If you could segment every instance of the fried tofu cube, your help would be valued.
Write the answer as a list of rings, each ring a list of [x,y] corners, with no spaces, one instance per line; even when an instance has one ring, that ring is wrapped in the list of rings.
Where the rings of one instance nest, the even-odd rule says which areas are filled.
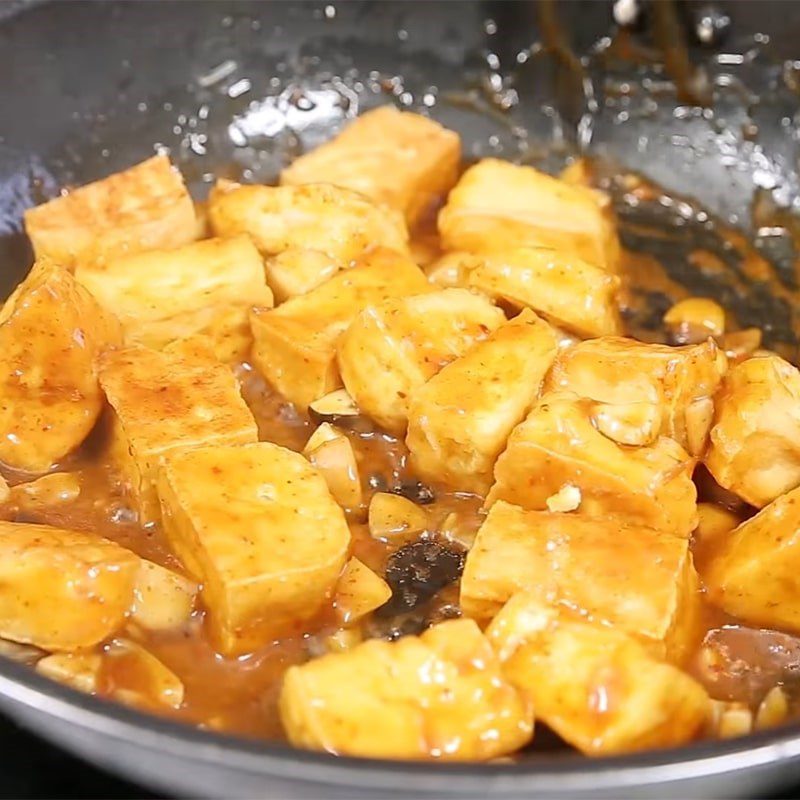
[[[570,184],[529,167],[495,159],[483,159],[466,171],[450,194],[446,205],[439,214],[438,226],[444,249],[480,252],[496,249],[501,241],[504,248],[527,247],[543,247],[572,252],[587,262],[611,272],[618,271],[620,248],[609,199],[590,189]]]
[[[267,257],[266,264],[270,285],[279,304],[294,296],[306,293],[335,275],[342,267],[341,261],[321,251],[292,247],[276,255]]]
[[[254,336],[253,363],[270,384],[289,401],[304,410],[310,403],[342,386],[336,359],[336,342],[362,308],[392,298],[432,291],[422,271],[406,257],[388,249],[378,248],[362,258],[354,268],[339,273],[322,285],[302,296],[295,297],[273,310],[257,309],[251,314],[251,324]]]
[[[557,353],[558,337],[554,330],[531,311],[525,310],[519,316],[501,325],[484,341],[477,344],[464,355],[449,364],[411,395],[407,440],[414,472],[427,481],[442,481],[458,491],[486,494],[492,483],[492,470],[514,427],[523,419],[538,395],[543,379]]]
[[[247,234],[266,260],[266,278],[278,301],[310,291],[330,278],[333,263],[337,269],[345,268],[373,247],[384,247],[408,255],[408,233],[401,215],[391,209],[379,207],[357,192],[326,184],[291,186],[240,185],[221,182],[210,193],[208,211],[214,235],[225,237]],[[285,254],[274,263],[269,259]]]
[[[688,537],[697,524],[696,491],[692,477],[695,462],[674,440],[661,436],[652,445],[633,447],[618,444],[597,429],[591,418],[592,402],[561,393],[551,393],[541,398],[524,421],[513,430],[505,450],[497,460],[494,472],[495,482],[487,497],[487,507],[500,499],[531,509],[547,509],[547,500],[568,485],[577,488],[582,496],[576,513],[602,518],[614,514],[633,523]]]
[[[194,609],[195,601],[199,588],[195,582],[174,571],[147,560],[142,559],[134,590],[134,601],[131,611],[130,621],[145,630],[158,631],[168,631],[180,628],[188,622]]]
[[[331,495],[323,477],[300,455],[269,442],[238,446],[212,446],[169,454],[160,472],[159,487],[165,530],[169,543],[191,575],[203,584],[202,597],[208,611],[215,644],[223,654],[234,655],[251,652],[282,634],[297,632],[304,622],[317,614],[331,597],[347,557],[350,535],[343,513]]]
[[[379,640],[369,640],[345,652],[326,655],[286,671],[279,702],[281,720],[292,745],[343,755],[401,759],[429,759],[453,761],[484,760],[515,751],[531,739],[533,728],[533,709],[503,677],[498,659],[477,625],[469,620],[452,620],[436,625],[418,637],[409,635],[393,643]]]
[[[158,155],[124,171],[79,188],[25,212],[25,226],[37,258],[49,258],[65,266],[106,260],[111,257],[159,248],[175,248],[194,240],[198,231],[194,206],[179,171],[173,167],[166,156]]]
[[[159,349],[173,341],[199,334],[209,335],[220,359],[229,362],[246,359],[253,343],[248,314],[252,306],[272,307],[272,293],[266,284],[262,258],[248,238],[241,236],[229,239],[208,239],[170,250],[161,249],[109,259],[104,265],[78,264],[74,276],[106,308],[115,312],[122,323],[126,341]]]
[[[172,344],[160,351],[135,345],[104,352],[99,361],[99,379],[111,407],[107,421],[109,456],[118,471],[142,525],[160,519],[156,484],[158,467],[168,453],[197,446],[250,443],[258,440],[256,422],[240,394],[236,379],[230,369],[216,360],[210,346],[204,340],[184,340]]]
[[[425,268],[426,276],[431,283],[441,288],[460,287],[467,287],[469,273],[482,263],[482,256],[461,251],[452,251],[441,256]]]
[[[503,300],[518,308],[528,307],[533,309],[558,325],[581,336],[592,337],[618,334],[622,333],[622,323],[617,306],[616,295],[620,285],[619,278],[569,252],[543,248],[521,247],[516,249],[492,251],[480,254],[478,265],[467,273],[467,284],[496,299]]]
[[[335,604],[337,616],[344,625],[352,624],[384,604],[391,598],[392,591],[388,584],[378,575],[357,558],[350,558],[340,578],[336,589]]]
[[[606,435],[621,444],[640,445],[652,443],[660,434],[671,437],[693,456],[701,456],[705,450],[714,412],[714,397],[727,370],[727,358],[711,339],[696,345],[676,347],[644,343],[621,337],[604,337],[580,343],[560,353],[546,382],[545,391],[568,391],[597,402],[592,415],[596,426]]]
[[[450,288],[410,297],[392,299],[364,308],[353,321],[338,343],[338,363],[345,386],[361,411],[389,433],[401,434],[405,431],[411,395],[445,365],[467,352],[471,346],[484,339],[505,320],[503,312],[483,296],[464,289]]]
[[[513,595],[521,591],[535,592],[549,604],[570,607],[631,634],[644,643],[653,654],[679,663],[699,640],[698,614],[699,604],[698,581],[688,541],[663,532],[629,524],[616,518],[590,519],[571,513],[528,511],[501,501],[493,506],[479,530],[474,544],[467,555],[459,594],[463,613],[479,620],[490,620]]]
[[[140,565],[138,556],[115,543],[95,535],[39,525],[0,521],[0,636],[17,642],[28,643],[49,651],[70,651],[93,646],[111,636],[124,624],[134,599],[134,590]]]
[[[719,542],[740,524],[741,516],[719,505],[709,502],[698,503],[698,525],[693,534],[696,550],[698,546],[706,547],[715,541]]]
[[[0,310],[0,460],[9,466],[30,472],[43,472],[79,446],[92,429],[103,407],[102,395],[93,361],[102,348],[120,341],[119,322],[98,304],[86,289],[79,285],[69,273],[48,261],[39,261]]]
[[[349,124],[331,141],[300,157],[281,173],[281,183],[291,185],[323,182],[349,188],[403,213],[409,226],[413,226],[424,213],[456,183],[461,158],[461,146],[458,134],[421,115],[397,110],[392,106],[385,106],[367,112]]]
[[[716,409],[705,464],[718,483],[756,507],[761,508],[800,484],[800,370],[776,355],[764,355],[747,359],[730,370],[716,399]]]
[[[702,575],[711,602],[748,623],[766,627],[800,632],[800,486],[776,499],[763,508],[760,512],[714,542],[714,548],[704,567]]]
[[[658,661],[637,641],[623,632],[544,605],[538,596],[523,593],[514,596],[490,625],[487,636],[502,658],[504,675],[533,703],[537,716],[567,742],[588,755],[595,756],[615,754],[676,745],[693,740],[701,731],[710,713],[710,700],[704,688],[694,679],[674,666]]]

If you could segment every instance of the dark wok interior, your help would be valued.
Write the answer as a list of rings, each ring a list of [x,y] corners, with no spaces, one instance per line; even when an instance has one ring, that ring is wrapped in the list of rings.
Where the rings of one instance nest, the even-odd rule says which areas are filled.
[[[0,9],[0,105],[5,110],[0,138],[0,292],[5,296],[30,264],[31,254],[20,225],[22,210],[56,194],[61,187],[84,183],[128,166],[166,147],[199,198],[217,175],[254,182],[270,182],[295,155],[330,137],[346,118],[387,101],[428,113],[462,134],[467,158],[494,155],[557,170],[574,155],[591,154],[614,199],[626,248],[655,255],[673,280],[697,294],[716,297],[736,315],[738,325],[762,327],[766,344],[796,362],[799,332],[795,236],[800,231],[790,209],[798,203],[796,111],[800,92],[800,62],[792,62],[800,19],[794,26],[781,1],[717,4],[730,15],[730,26],[713,45],[702,46],[691,35],[700,4],[679,5],[677,13],[709,104],[703,109],[678,96],[647,26],[621,41],[615,34],[611,3],[578,1],[553,4],[488,2],[194,3],[168,1],[157,3],[11,3]],[[664,187],[663,199],[633,207],[613,177],[618,164]],[[672,299],[644,282],[632,325],[657,337],[660,318]],[[687,254],[699,245],[717,255],[726,269],[711,276],[693,268]],[[769,264],[769,274],[755,279],[742,266],[753,249]],[[583,60],[578,67],[561,45],[566,42]],[[560,22],[555,40],[551,29],[553,13]]]

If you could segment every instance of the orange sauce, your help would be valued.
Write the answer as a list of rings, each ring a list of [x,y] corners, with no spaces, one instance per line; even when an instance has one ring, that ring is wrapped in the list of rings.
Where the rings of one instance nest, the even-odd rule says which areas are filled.
[[[283,737],[276,706],[281,678],[286,669],[324,651],[322,640],[337,627],[329,609],[297,636],[268,644],[259,651],[239,658],[225,658],[214,651],[206,630],[203,609],[199,609],[184,630],[169,633],[127,632],[174,672],[184,684],[186,698],[178,710],[147,704],[147,709],[203,727],[251,737],[278,739]],[[49,504],[25,503],[18,508],[6,507],[6,515],[12,519],[98,533],[162,565],[180,571],[181,566],[168,547],[159,526],[138,526],[110,465],[102,462],[101,449],[91,438],[81,450],[58,468],[79,474],[81,491],[77,498]],[[377,431],[350,431],[364,486],[364,506],[347,512],[353,538],[352,553],[381,574],[397,544],[389,545],[370,537],[366,523],[366,507],[373,493],[416,480],[408,468],[405,444]],[[261,438],[300,452],[315,426],[310,419],[285,403],[248,364],[238,368],[244,398],[256,417]],[[691,294],[654,256],[627,248],[623,258],[624,290],[621,304],[637,317],[645,313],[653,292],[673,302]],[[422,536],[446,538],[445,527],[455,540],[454,548],[467,547],[482,518],[480,497],[449,492],[442,486],[432,486],[435,500],[427,506],[431,530]],[[740,235],[726,230],[721,235],[742,253],[742,275],[768,284],[771,291],[793,303],[800,302],[800,291],[789,290],[755,249]],[[142,689],[141,678],[126,659],[107,659],[99,692],[112,695],[120,689]],[[700,274],[730,276],[729,268],[716,254],[699,246],[691,252],[690,266]],[[439,591],[424,611],[428,622],[452,613],[458,602],[458,584],[454,583]],[[439,249],[431,224],[426,224],[413,249],[433,260]],[[646,341],[661,341],[665,337],[658,325],[643,327],[632,321],[628,333]],[[734,621],[707,605],[703,613],[704,632]],[[390,631],[393,620],[385,620],[376,628],[369,619],[364,625],[365,636]],[[640,182],[637,189],[641,198],[658,196],[657,189]],[[12,485],[34,478],[5,470],[4,475]],[[754,645],[745,638],[741,656],[746,660]],[[742,277],[733,276],[733,286],[742,288]],[[639,230],[644,235],[659,235],[650,230]],[[743,519],[748,509],[736,509]],[[710,497],[715,502],[724,502],[726,498]]]

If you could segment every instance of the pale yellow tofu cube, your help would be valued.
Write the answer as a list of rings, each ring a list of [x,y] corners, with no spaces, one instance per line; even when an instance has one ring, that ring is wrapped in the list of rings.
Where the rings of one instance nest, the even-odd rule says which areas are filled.
[[[752,505],[761,508],[786,492],[800,485],[800,370],[776,355],[764,355],[747,359],[730,370],[715,401],[716,410],[705,464],[720,485],[738,495]]]
[[[450,194],[446,205],[439,215],[438,226],[444,249],[477,252],[496,249],[500,243],[504,248],[525,247],[543,247],[571,251],[589,263],[613,272],[617,271],[620,254],[614,219],[609,200],[593,190],[567,183],[528,166],[521,166],[497,159],[483,159],[466,171]]]
[[[484,262],[483,257],[478,254],[469,253],[464,251],[453,251],[443,254],[431,264],[424,268],[429,281],[440,288],[459,287],[467,287],[470,272]]]
[[[194,206],[179,171],[173,167],[166,156],[159,154],[124,171],[79,188],[25,212],[25,225],[37,258],[47,257],[65,266],[104,260],[110,257],[153,249],[178,247],[196,239],[197,223]]]
[[[196,597],[200,588],[195,582],[174,571],[143,558],[134,588],[134,601],[131,611],[130,620],[135,626],[152,631],[167,631],[179,629],[188,622],[194,610]]]
[[[8,299],[0,312],[0,461],[15,468],[31,472],[44,472],[80,445],[92,429],[103,407],[103,395],[98,382],[93,360],[105,346],[118,343],[120,336],[119,322],[96,302],[89,292],[75,281],[71,274],[48,261],[39,261]]]
[[[267,281],[280,301],[292,296],[306,293],[331,278],[331,259],[338,270],[347,267],[373,247],[384,247],[408,254],[408,233],[401,215],[393,210],[377,206],[358,192],[326,184],[291,186],[240,185],[221,182],[210,193],[208,211],[214,235],[226,237],[248,234],[263,256],[267,257],[266,270]],[[270,259],[288,251],[293,254],[277,261],[274,276]],[[303,257],[303,251],[312,255]]]
[[[696,489],[691,477],[695,462],[674,440],[662,436],[649,445],[634,447],[619,444],[599,431],[591,418],[592,401],[577,399],[571,394],[551,393],[541,398],[524,421],[513,430],[505,450],[497,460],[494,473],[495,481],[487,498],[487,506],[500,499],[531,509],[546,509],[548,500],[567,486],[575,487],[581,495],[576,513],[601,518],[614,514],[633,523],[667,531],[682,537],[688,537],[697,524]]]
[[[119,473],[124,488],[138,514],[140,525],[158,521],[159,511],[156,484],[158,467],[167,453],[203,445],[241,444],[258,441],[256,422],[241,396],[236,378],[229,368],[217,361],[208,343],[202,340],[182,340],[159,351],[136,344],[105,352],[99,362],[99,377],[110,406],[107,422],[107,444],[111,461]]]
[[[248,358],[252,342],[248,313],[253,306],[272,307],[272,294],[266,283],[262,258],[248,238],[243,236],[229,239],[208,239],[171,250],[161,249],[109,259],[104,265],[78,264],[74,276],[106,308],[113,311],[121,321],[126,341],[159,349],[173,341],[199,334],[208,334],[220,359],[227,362]]]
[[[112,635],[124,624],[134,599],[134,591],[141,559],[115,543],[95,535],[39,525],[0,521],[0,637],[32,645],[51,651],[68,651],[91,647]]]
[[[251,324],[254,336],[253,363],[270,384],[289,401],[304,410],[315,400],[342,386],[336,359],[336,342],[362,308],[392,298],[432,291],[422,271],[406,257],[386,248],[378,248],[362,258],[354,268],[339,273],[322,285],[302,296],[295,297],[273,310],[257,309],[251,314]]]
[[[266,258],[265,267],[269,277],[269,282],[277,302],[281,303],[290,298],[307,292],[331,278],[342,268],[342,262],[322,251],[305,249],[301,247],[292,247],[282,252]]]
[[[349,560],[338,582],[334,602],[337,616],[344,625],[352,624],[384,604],[391,598],[392,591],[388,584],[378,575],[361,561],[354,557]]]
[[[539,596],[522,593],[514,596],[493,621],[486,634],[501,656],[505,676],[533,703],[537,716],[567,742],[588,755],[599,756],[672,746],[691,741],[699,735],[710,713],[710,699],[699,683],[676,667],[657,660],[638,642],[623,632],[543,604]]]
[[[332,497],[323,477],[299,454],[268,442],[241,446],[213,446],[170,454],[160,472],[159,491],[167,540],[190,574],[203,585],[202,598],[208,611],[215,644],[225,654],[236,655],[257,649],[277,636],[303,630],[304,623],[320,611],[331,596],[347,557],[350,535],[343,513]]]
[[[722,506],[709,502],[698,503],[698,525],[693,534],[696,547],[700,545],[704,547],[709,546],[715,542],[719,542],[740,524],[741,520],[740,516]]]
[[[347,125],[333,140],[300,157],[281,173],[281,184],[328,183],[358,191],[378,203],[387,205],[403,213],[410,227],[457,182],[461,153],[460,139],[457,133],[445,128],[433,120],[415,113],[402,112],[391,106],[385,106],[366,113]]]
[[[622,322],[618,311],[616,295],[620,285],[620,278],[568,251],[528,247],[493,250],[480,254],[480,263],[467,273],[467,284],[498,300],[503,300],[518,308],[527,307],[533,309],[558,325],[581,336],[592,337],[618,334],[622,333]]]
[[[485,494],[491,486],[494,463],[504,448],[512,430],[524,417],[537,397],[543,379],[557,352],[558,339],[554,329],[527,309],[512,320],[504,323],[484,341],[477,344],[464,355],[449,364],[411,395],[406,443],[410,452],[412,469],[423,479],[444,482],[456,490]]]
[[[703,569],[702,576],[706,585],[709,599],[727,612],[749,623],[765,627],[790,630],[795,633],[800,632],[800,521],[800,487],[772,501],[754,516],[712,543],[714,547]]]
[[[657,656],[680,662],[697,642],[701,631],[698,625],[699,602],[698,579],[687,540],[639,526],[632,526],[616,518],[588,519],[575,514],[529,511],[500,501],[491,508],[466,559],[460,592],[463,613],[483,621],[492,618],[513,595],[520,591],[534,591],[546,603],[574,608],[600,621],[619,627],[639,639]]]
[[[545,391],[566,391],[597,401],[592,413],[595,423],[602,432],[621,444],[641,445],[653,442],[659,434],[671,437],[692,455],[699,456],[705,451],[714,411],[714,397],[727,370],[727,358],[712,340],[693,345],[678,347],[644,343],[621,337],[604,337],[580,343],[560,353],[546,382]]]
[[[367,641],[345,652],[329,654],[286,671],[279,704],[282,722],[292,745],[343,755],[399,759],[424,759],[454,761],[485,760],[513,752],[531,740],[533,728],[533,709],[503,677],[498,659],[477,625],[468,619],[443,622],[419,636],[407,636],[394,643],[377,640]]]
[[[353,321],[338,343],[338,362],[344,384],[360,410],[388,432],[400,435],[406,430],[410,396],[444,366],[465,353],[475,344],[483,340],[505,320],[505,315],[484,296],[464,289],[450,288],[410,297],[388,300],[380,304],[366,306]]]

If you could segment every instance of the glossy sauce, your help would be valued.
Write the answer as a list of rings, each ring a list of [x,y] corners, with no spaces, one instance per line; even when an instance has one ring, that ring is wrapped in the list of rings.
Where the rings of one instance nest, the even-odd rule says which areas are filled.
[[[790,289],[744,237],[720,225],[710,231],[698,209],[693,214],[701,233],[698,245],[672,226],[664,193],[636,176],[604,176],[603,165],[591,165],[596,182],[613,196],[620,218],[620,234],[626,246],[623,259],[625,286],[622,302],[630,334],[647,341],[665,341],[660,316],[675,301],[696,292],[686,274],[695,271],[708,295],[717,287],[744,293],[753,281],[767,284],[777,297],[800,302],[800,293]],[[207,635],[203,610],[197,610],[184,630],[167,633],[127,632],[180,678],[186,690],[183,704],[176,710],[144,702],[146,709],[207,728],[253,737],[283,739],[276,706],[281,677],[287,667],[325,652],[325,639],[338,628],[328,608],[298,636],[273,643],[253,654],[227,659],[214,652]],[[346,512],[352,535],[352,553],[377,572],[384,575],[392,553],[409,540],[387,544],[371,537],[366,524],[366,507],[375,491],[424,492],[429,526],[419,539],[435,547],[463,556],[482,520],[482,497],[449,492],[442,486],[420,487],[407,465],[405,444],[375,430],[347,431],[355,450],[364,491],[364,505]],[[180,564],[170,552],[158,525],[139,527],[110,466],[100,461],[100,444],[90,438],[79,453],[53,471],[70,471],[79,477],[80,495],[56,501],[25,497],[5,507],[9,519],[96,532],[162,565],[180,571]],[[735,621],[707,605],[702,622],[712,644],[724,652],[722,672],[710,677],[698,654],[687,667],[718,696],[758,705],[766,683],[800,674],[800,641],[782,634],[721,630]],[[260,438],[300,452],[314,428],[313,422],[283,401],[247,363],[237,369],[244,397],[257,419]],[[389,614],[378,611],[362,623],[362,635],[392,638],[420,631],[433,622],[458,614],[458,583],[454,580],[428,597],[422,590],[411,607]],[[106,657],[99,693],[111,694],[121,689],[137,689],[140,678],[125,659]],[[698,479],[700,500],[730,505],[744,519],[750,512],[701,475]],[[788,328],[765,330],[773,347],[788,355],[800,330],[794,322]],[[438,249],[430,214],[414,248],[431,259]],[[6,470],[5,476],[12,486],[32,478]],[[761,680],[742,678],[751,662]],[[677,253],[678,262],[658,259],[657,253]],[[780,649],[773,656],[774,637],[779,637]],[[730,328],[741,327],[733,313]],[[707,548],[696,553],[701,562],[707,553]],[[730,269],[734,252],[737,270]]]

